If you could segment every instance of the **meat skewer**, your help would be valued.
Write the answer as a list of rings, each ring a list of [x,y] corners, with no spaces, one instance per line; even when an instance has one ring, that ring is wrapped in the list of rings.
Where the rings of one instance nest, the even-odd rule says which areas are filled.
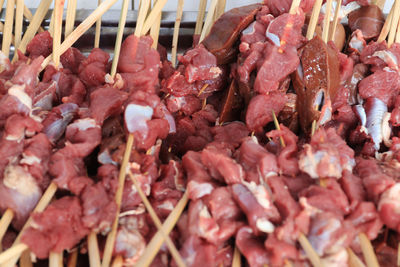
[[[138,193],[142,200],[151,217],[157,228],[163,236],[164,239],[176,263],[179,267],[183,267],[186,266],[179,253],[174,244],[168,235],[163,231],[162,224],[160,220],[155,212],[146,196],[142,190],[138,182],[134,176],[130,171],[128,174],[130,178],[133,182],[138,192]]]
[[[215,12],[218,1],[216,0],[212,0],[208,10],[207,14],[202,31],[200,36],[199,43],[201,43],[208,33],[209,32],[212,25],[214,12]]]
[[[334,40],[335,35],[337,26],[339,22],[338,20],[339,14],[341,8],[342,2],[342,0],[337,0],[336,3],[335,14],[333,19],[332,24],[330,28],[330,31],[328,40],[332,41],[333,40]]]
[[[400,8],[400,1],[396,0],[394,3],[393,12],[393,16],[391,22],[388,39],[388,47],[391,47],[395,40],[396,32],[399,20]]]
[[[127,142],[120,170],[119,177],[118,190],[116,193],[115,197],[117,205],[117,214],[115,219],[113,223],[111,232],[108,234],[104,251],[102,266],[105,267],[109,266],[111,259],[117,232],[119,212],[122,200],[122,196],[126,173],[126,169],[128,165],[131,153],[134,140],[134,135],[130,132]],[[140,6],[138,18],[134,35],[138,38],[141,36],[142,28],[144,24],[146,15],[148,11],[149,5],[149,1],[147,0],[142,1]],[[137,44],[136,42],[134,49],[137,49]],[[133,54],[136,55],[137,51],[134,51]]]
[[[162,12],[161,11],[155,22],[152,26],[150,30],[150,36],[152,37],[153,41],[152,48],[157,49],[158,42],[159,36],[160,31],[161,21]],[[155,5],[157,1],[154,1],[153,6]]]
[[[378,44],[379,43],[386,39],[390,30],[393,17],[394,11],[394,6],[396,5],[393,5],[388,16],[387,17],[383,27],[379,36],[377,40]]]
[[[52,0],[43,0],[45,1],[41,1],[32,19],[29,24],[28,28],[27,28],[18,48],[22,53],[25,53],[27,44],[30,42],[38,30],[46,14],[49,9]],[[13,58],[13,62],[15,62],[18,58],[18,57],[17,53],[15,53]]]

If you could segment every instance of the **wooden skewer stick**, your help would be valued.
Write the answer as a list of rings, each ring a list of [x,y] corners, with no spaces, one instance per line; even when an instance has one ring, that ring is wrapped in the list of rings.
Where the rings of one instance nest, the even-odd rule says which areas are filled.
[[[14,32],[15,36],[14,43],[15,47],[18,47],[22,37],[23,16],[24,2],[24,0],[16,0],[16,9],[15,14],[16,12],[15,19],[15,30]]]
[[[120,208],[122,200],[123,189],[125,181],[126,171],[131,153],[134,140],[133,134],[129,134],[124,155],[121,166],[119,176],[119,183],[115,198],[117,206],[117,213],[113,223],[111,232],[108,234],[105,247],[103,256],[102,267],[108,267],[110,264],[116,236],[118,225],[118,220]]]
[[[2,266],[3,267],[10,266],[14,266],[18,260],[18,259],[20,255],[23,251],[28,248],[25,244],[20,244],[20,240],[25,229],[29,227],[30,226],[32,221],[32,217],[30,216],[23,227],[19,233],[12,246],[9,250],[13,249],[14,253],[16,250],[17,252],[24,247],[25,249],[21,250],[20,253],[14,254],[9,258],[6,259],[10,259],[10,261],[8,261],[6,265]],[[54,195],[57,189],[57,186],[53,181],[48,187],[37,204],[35,208],[32,212],[33,213],[38,212],[42,212],[47,207]],[[20,249],[15,249],[16,246],[20,247],[18,248]],[[0,264],[4,263],[0,260]],[[1,259],[1,256],[4,254],[0,254],[0,257]]]
[[[61,253],[50,252],[49,259],[49,267],[60,267],[63,265],[60,265],[60,261]]]
[[[397,260],[397,266],[400,266],[400,241],[398,245]]]
[[[397,28],[397,31],[395,39],[395,43],[400,43],[400,20],[399,20]]]
[[[389,32],[388,43],[388,47],[390,47],[393,43],[395,41],[395,37],[398,24],[400,16],[400,0],[395,0],[394,6],[393,17],[391,22],[391,26]]]
[[[20,262],[20,267],[33,267],[33,265],[30,254],[30,250],[28,249],[24,251],[21,255],[20,261],[19,264]]]
[[[114,260],[111,266],[114,267],[122,267],[123,265],[123,261],[124,261],[122,256],[120,255],[118,255]]]
[[[161,11],[159,15],[156,19],[156,21],[152,26],[150,30],[150,36],[152,37],[153,41],[152,48],[157,49],[159,36],[161,23],[162,13]]]
[[[0,0],[0,11],[1,13],[4,3],[5,0]]]
[[[210,5],[208,11],[203,28],[200,36],[199,43],[203,42],[202,41],[206,36],[210,30],[213,22],[213,16],[216,9],[216,7],[218,0],[212,0]]]
[[[348,261],[349,263],[349,267],[365,267],[364,263],[360,260],[356,254],[349,248],[348,247],[347,251],[349,259]]]
[[[49,8],[52,1],[53,0],[42,0],[39,5],[22,39],[18,48],[22,53],[25,53],[27,44],[30,42],[38,30],[42,21],[44,18]],[[17,58],[17,53],[15,53],[13,60],[14,62]]]
[[[139,183],[138,182],[135,177],[131,172],[127,172],[136,189],[149,214],[157,228],[158,231],[162,234],[164,239],[171,254],[178,266],[182,267],[186,266],[184,262],[174,244],[168,235],[163,231],[161,222],[151,205],[151,204],[142,190]]]
[[[48,28],[48,32],[50,33],[51,37],[53,37],[54,31],[54,8],[51,13],[50,22]]]
[[[241,257],[239,249],[235,245],[234,251],[232,263],[232,267],[241,267]]]
[[[358,237],[359,237],[361,247],[362,253],[363,251],[364,258],[366,262],[368,267],[379,267],[379,264],[373,248],[371,243],[367,236],[363,233],[359,233]]]
[[[157,18],[161,12],[167,1],[168,0],[158,0],[156,4],[154,6],[144,23],[143,28],[141,32],[141,35],[146,35],[150,29],[151,27],[155,22]]]
[[[54,22],[53,43],[53,50],[52,57],[55,67],[58,68],[60,62],[60,58],[61,54],[59,50],[59,49],[61,42],[62,24],[63,18],[64,0],[55,0],[54,13]]]
[[[214,21],[216,21],[225,11],[226,4],[226,0],[219,0],[217,5],[215,14],[216,14]]]
[[[335,34],[339,18],[339,13],[341,8],[342,2],[342,0],[337,0],[336,2],[336,6],[334,18],[332,24],[332,26],[330,28],[330,34],[328,40],[329,40],[333,41],[334,39]]]
[[[305,234],[300,234],[298,240],[303,249],[307,255],[308,258],[314,267],[318,267],[322,266],[321,260],[320,259],[318,255],[313,248],[308,240],[304,235]]]
[[[274,111],[272,111],[272,113],[274,124],[276,128],[276,129],[280,131],[281,130],[280,127],[279,122]],[[278,137],[280,138],[280,142],[282,147],[283,147],[287,146],[285,144],[285,142],[282,136]]]
[[[318,23],[319,16],[322,4],[322,0],[316,0],[314,5],[312,13],[308,27],[306,36],[307,40],[311,40],[314,36],[315,31],[317,23]]]
[[[101,266],[100,255],[98,246],[97,235],[93,230],[88,236],[87,241],[88,239],[88,244],[89,260],[90,266]]]
[[[379,0],[375,1],[375,3],[380,9],[384,9],[383,8],[385,4],[386,0]]]
[[[205,13],[207,2],[207,0],[200,0],[199,3],[198,14],[196,22],[195,30],[194,34],[198,35],[201,34],[203,26],[204,16],[205,18]]]
[[[152,261],[157,254],[164,240],[163,234],[159,230],[153,237],[151,241],[147,245],[146,249],[139,260],[136,264],[136,266],[149,266]],[[174,227],[185,207],[188,201],[188,194],[186,191],[180,200],[167,218],[162,226],[163,232],[168,235]]]
[[[24,4],[24,8],[23,13],[24,16],[27,20],[32,21],[33,17],[33,15],[28,7]],[[45,30],[41,27],[39,27],[38,32],[42,32]],[[3,1],[4,3],[4,0]]]
[[[100,43],[101,29],[101,16],[96,22],[95,37],[94,46],[95,48],[99,48]],[[102,2],[102,0],[98,0],[98,7]]]
[[[77,263],[78,253],[78,249],[74,249],[72,252],[73,253],[70,253],[68,261],[67,267],[76,267]]]
[[[19,259],[20,254],[28,248],[27,245],[21,243],[21,244],[16,245],[6,250],[0,254],[0,264],[3,264],[10,260],[14,257],[18,257]],[[14,266],[15,264],[11,265]]]
[[[393,5],[390,12],[387,17],[380,34],[377,40],[378,44],[379,43],[386,39],[390,29],[390,27],[392,23],[393,16],[394,10],[394,5]]]
[[[13,24],[14,18],[14,14],[15,0],[7,0],[6,11],[4,27],[3,34],[2,47],[2,51],[8,58],[9,54],[12,37]]]
[[[123,0],[123,1],[120,18],[119,22],[117,35],[115,45],[114,53],[114,57],[112,63],[111,71],[110,75],[114,78],[117,71],[117,69],[119,58],[120,51],[121,47],[126,20],[129,4],[128,0]]]
[[[176,18],[174,26],[174,31],[173,36],[172,47],[171,58],[172,66],[175,67],[176,67],[176,62],[177,50],[179,33],[180,25],[183,11],[184,1],[185,0],[178,0],[178,5],[176,13]]]
[[[97,7],[81,24],[77,26],[73,32],[61,43],[61,45],[59,49],[60,54],[62,54],[78,40],[96,21],[100,17],[113,5],[114,5],[117,0],[105,0],[102,4]],[[43,61],[42,65],[42,68],[44,68],[49,64],[52,55],[50,55]],[[47,0],[41,0],[43,1],[41,2],[45,1]]]
[[[66,20],[65,24],[65,28],[64,37],[66,38],[73,30],[75,21],[77,4],[77,0],[66,0],[68,1],[67,6]]]
[[[141,7],[139,10],[138,18],[137,19],[136,26],[134,34],[136,37],[140,37],[146,17],[149,7],[150,1],[148,0],[142,0],[141,3]]]
[[[13,210],[9,209],[7,209],[4,213],[0,221],[0,243],[10,224],[14,216],[14,214]]]
[[[332,5],[332,0],[327,0],[326,5],[326,11],[323,24],[322,40],[326,43],[328,42],[328,38],[329,30],[330,21]]]

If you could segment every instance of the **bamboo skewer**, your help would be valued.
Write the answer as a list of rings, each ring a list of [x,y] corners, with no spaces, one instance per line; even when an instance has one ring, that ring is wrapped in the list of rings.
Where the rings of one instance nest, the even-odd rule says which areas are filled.
[[[300,244],[305,252],[308,258],[314,267],[318,267],[322,266],[322,265],[321,261],[318,255],[313,248],[308,240],[304,235],[305,234],[300,234],[298,240]]]
[[[388,47],[390,47],[393,43],[395,40],[396,31],[398,24],[400,16],[400,0],[395,0],[394,5],[393,17],[391,21],[391,24],[389,32],[388,43]]]
[[[241,267],[241,257],[239,249],[235,245],[234,251],[232,263],[232,267]]]
[[[30,42],[38,30],[42,21],[44,18],[49,8],[52,1],[53,0],[42,0],[39,5],[22,39],[18,48],[22,53],[25,53],[27,44]],[[17,58],[17,53],[15,53],[13,60],[14,62]]]
[[[95,48],[99,48],[101,32],[101,16],[96,22],[95,37],[94,46]],[[102,0],[98,0],[98,4],[99,6],[102,2]]]
[[[196,21],[195,31],[194,34],[196,35],[200,35],[202,31],[203,23],[205,15],[206,6],[207,4],[207,0],[200,0],[199,3],[198,13]]]
[[[348,247],[347,251],[349,259],[349,267],[365,267],[364,263],[360,260],[356,254],[349,248]]]
[[[113,262],[111,266],[114,267],[122,267],[123,265],[123,257],[120,255],[118,255]]]
[[[162,224],[160,220],[155,212],[146,196],[142,190],[139,184],[134,176],[131,172],[127,172],[136,189],[149,214],[157,228],[157,229],[162,235],[172,256],[179,267],[183,267],[186,266],[184,262],[174,244],[168,235],[164,232],[162,228]]]
[[[67,267],[76,267],[77,263],[78,253],[78,249],[74,249],[72,252],[73,253],[70,253],[68,261]]]
[[[9,209],[7,209],[4,213],[0,221],[0,244],[14,216],[14,214],[13,210]]]
[[[75,20],[77,4],[77,0],[66,0],[68,1],[67,5],[67,9],[65,27],[65,32],[64,34],[65,38],[73,31]]]
[[[6,11],[4,27],[3,34],[2,47],[2,51],[8,58],[9,54],[12,37],[13,24],[14,18],[14,14],[15,0],[7,0]]]
[[[98,246],[97,235],[93,230],[88,236],[87,241],[88,239],[88,244],[89,260],[90,266],[101,266],[100,254]]]
[[[323,28],[322,37],[322,39],[326,44],[328,41],[329,28],[330,22],[331,12],[332,4],[332,0],[327,0],[326,5],[326,11],[324,19]]]
[[[53,11],[54,17],[54,22],[53,43],[53,50],[52,57],[55,67],[58,68],[59,66],[61,53],[60,53],[59,49],[61,41],[62,25],[63,14],[64,4],[64,0],[55,0],[54,13]]]
[[[15,19],[15,28],[14,35],[15,35],[14,39],[14,43],[15,47],[18,47],[22,37],[23,16],[24,2],[24,0],[16,0],[16,5],[15,14],[16,12]]]
[[[149,0],[142,0],[141,2],[141,6],[145,6],[140,8],[136,24],[136,26],[134,34],[136,37],[140,37],[141,36],[141,32],[143,28],[144,22],[145,24],[146,15],[148,11],[150,2]]]
[[[49,267],[59,267],[63,265],[60,265],[60,261],[61,253],[50,252],[49,259]]]
[[[48,31],[53,38],[54,30],[54,8],[51,13],[50,21],[48,29]]]
[[[212,0],[210,5],[208,11],[203,28],[200,36],[199,43],[203,42],[202,41],[206,36],[210,30],[213,22],[213,17],[215,10],[216,12],[216,7],[218,0]]]
[[[316,0],[314,5],[312,13],[308,27],[306,36],[307,40],[311,40],[313,37],[315,32],[316,26],[318,21],[322,3],[322,0]]]
[[[33,265],[30,254],[30,250],[29,249],[25,250],[21,255],[20,262],[20,267],[33,267]]]
[[[339,18],[339,13],[341,8],[342,2],[342,0],[337,0],[336,2],[336,6],[334,18],[332,24],[330,28],[330,34],[328,40],[333,41],[334,39],[335,34]]]
[[[128,0],[123,0],[123,1],[120,18],[119,22],[117,35],[115,45],[114,53],[114,57],[112,63],[111,71],[110,75],[111,75],[113,79],[117,71],[117,66],[118,64],[120,51],[123,37],[124,29],[125,27],[127,14],[129,5]]]
[[[32,21],[33,17],[33,15],[29,9],[25,4],[24,6],[23,13],[24,17],[29,21]],[[45,30],[41,27],[39,27],[38,32],[42,32]],[[4,3],[4,0],[3,1]]]
[[[172,47],[171,58],[172,66],[175,67],[176,65],[177,48],[178,42],[179,32],[180,26],[183,10],[184,0],[178,0],[178,5],[176,14],[176,18],[174,26],[174,31],[173,36]]]
[[[156,21],[152,26],[150,30],[150,36],[152,37],[153,41],[152,48],[157,49],[159,36],[161,20],[162,16],[162,15],[161,11],[159,15],[156,19]]]
[[[361,247],[362,251],[363,254],[368,267],[379,267],[379,264],[376,256],[374,250],[370,241],[364,233],[359,233],[358,237],[359,237]]]
[[[110,264],[116,236],[118,225],[118,220],[122,199],[123,189],[125,181],[126,170],[128,166],[129,159],[131,154],[134,138],[133,134],[129,134],[124,155],[120,170],[119,176],[119,180],[118,189],[115,197],[117,205],[117,213],[115,219],[113,223],[111,232],[108,234],[104,251],[103,259],[102,263],[102,267],[108,267]]]
[[[13,246],[0,254],[0,264],[3,264],[10,260],[14,257],[19,257],[21,253],[27,249],[27,245],[20,243],[20,244]],[[16,265],[15,264],[15,263],[11,265],[12,266]]]
[[[113,5],[114,5],[117,0],[106,0],[100,5],[77,27],[75,29],[61,44],[59,51],[61,55],[78,40],[83,33],[85,33],[96,21],[100,17]],[[49,63],[52,55],[50,55],[43,61],[42,66],[42,68],[45,68]]]
[[[150,29],[151,27],[155,22],[160,13],[165,5],[167,1],[168,0],[158,0],[156,4],[154,6],[144,23],[143,28],[141,32],[141,35],[146,35]]]
[[[224,13],[226,5],[226,0],[219,0],[217,5],[215,14],[216,14],[214,21],[215,21]]]
[[[379,43],[386,39],[389,32],[393,17],[394,9],[394,5],[393,5],[390,12],[387,17],[380,34],[377,40],[378,44]]]
[[[164,241],[163,234],[159,231],[153,236],[152,240],[148,244],[143,254],[139,260],[136,264],[136,266],[149,266],[158,252],[161,246]],[[189,193],[185,192],[181,199],[164,222],[162,226],[162,230],[167,236],[174,227],[185,207],[188,201],[188,194]]]

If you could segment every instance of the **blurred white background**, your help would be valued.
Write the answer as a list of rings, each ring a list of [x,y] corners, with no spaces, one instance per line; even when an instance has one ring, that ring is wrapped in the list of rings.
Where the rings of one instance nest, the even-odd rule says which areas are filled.
[[[263,0],[226,0],[228,8],[231,8],[245,5],[247,4],[260,2]],[[77,0],[77,4],[79,9],[92,9],[96,8],[97,4],[97,0]],[[186,0],[184,4],[184,11],[196,11],[198,8],[199,0]],[[168,0],[164,10],[172,11],[176,10],[178,0]],[[37,7],[41,0],[25,0],[26,5],[31,8]],[[122,0],[118,0],[116,4],[111,8],[116,9],[120,9],[122,5]],[[139,5],[139,0],[130,0],[130,9],[132,5],[132,1],[134,1],[134,6],[136,10]],[[65,0],[65,9],[68,1],[69,0]],[[212,1],[208,0],[208,4]]]

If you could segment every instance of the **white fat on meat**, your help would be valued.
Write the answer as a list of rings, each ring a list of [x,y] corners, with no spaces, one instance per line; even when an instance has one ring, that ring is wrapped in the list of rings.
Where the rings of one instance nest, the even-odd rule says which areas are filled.
[[[11,68],[10,60],[9,59],[1,50],[0,53],[0,72],[3,72],[4,70],[9,71]]]
[[[396,57],[391,51],[385,50],[375,52],[372,56],[369,57],[377,57],[383,60],[388,66],[390,68],[394,70],[399,71],[399,69],[398,62]]]
[[[190,197],[190,199],[195,200],[193,199],[198,199],[206,195],[209,195],[214,190],[214,186],[212,184],[205,182],[198,182],[194,180],[192,180],[188,182],[187,187],[188,192]]]
[[[345,6],[341,6],[338,17],[339,21],[341,21],[342,24],[347,24],[347,15],[353,11],[360,8],[361,6],[355,1],[353,2],[351,2]],[[331,16],[330,21],[333,21],[335,13],[336,7],[337,2],[332,2],[331,11]],[[326,9],[327,3],[324,3],[321,8],[321,13],[326,14]]]
[[[4,172],[4,177],[3,182],[5,186],[11,189],[15,190],[19,193],[26,196],[31,195],[40,195],[40,189],[37,184],[35,179],[31,175],[30,173],[21,166],[17,165],[8,165]]]
[[[336,231],[342,227],[341,221],[333,217],[326,220],[319,220],[317,225],[311,228],[308,238],[312,246],[315,250],[319,256],[323,256],[325,251],[326,250],[331,249],[330,245],[331,245],[332,234]]]
[[[349,47],[359,52],[360,53],[362,52],[366,45],[366,42],[364,38],[361,30],[357,29],[357,30],[353,32],[351,39],[349,43]]]
[[[373,98],[372,102],[373,101],[371,106],[369,106],[369,109],[366,109],[366,113],[367,117],[366,127],[368,130],[368,132],[372,139],[373,140],[375,149],[378,150],[383,139],[382,130],[382,124],[385,113],[388,111],[387,108],[386,104],[384,102],[377,98]]]
[[[367,116],[364,107],[361,105],[355,105],[355,112],[359,119],[361,124],[361,132],[363,132],[368,135],[368,129],[366,127],[367,120]]]
[[[84,119],[80,119],[75,121],[70,125],[68,127],[78,128],[79,131],[85,131],[92,128],[97,128],[101,126],[97,125],[95,120],[90,118],[86,118]]]
[[[119,216],[119,223],[130,228],[126,225],[130,225],[134,222],[135,226],[133,229],[141,228],[142,227],[135,222],[137,222],[137,218],[134,216],[130,216],[133,215],[138,215],[142,214],[146,212],[145,206],[141,203],[134,209],[125,211],[120,213]],[[125,217],[127,218],[122,218]]]
[[[263,185],[258,185],[254,182],[253,181],[249,183],[245,181],[242,182],[253,195],[261,206],[266,209],[270,209],[272,204],[267,190]]]
[[[209,211],[208,210],[207,206],[202,203],[202,207],[199,213],[199,215],[198,230],[201,237],[209,237],[211,238],[217,236],[219,231],[219,226],[215,223],[211,224],[213,227],[210,228],[210,219],[212,219],[212,217]]]
[[[327,267],[335,267],[339,266],[343,267],[347,267],[349,262],[349,257],[347,252],[346,249],[342,248],[341,250],[334,254],[331,254],[325,257],[321,258],[321,262],[322,266]]]
[[[242,35],[249,35],[255,33],[255,25],[256,21],[255,21],[251,23],[247,28],[242,31]]]
[[[174,208],[174,206],[172,202],[168,200],[165,201],[161,204],[157,205],[158,210],[159,209],[162,209],[172,211]]]
[[[383,117],[382,124],[382,135],[383,143],[384,143],[386,147],[391,147],[392,143],[392,139],[391,141],[390,138],[392,130],[389,122],[391,115],[391,113],[387,112],[386,112]]]
[[[392,209],[396,214],[400,214],[400,197],[399,199],[400,193],[400,183],[396,183],[391,187],[384,192],[381,196],[378,205],[378,211],[380,211],[383,205],[390,205],[394,208]]]
[[[264,218],[260,218],[262,219],[257,219],[256,223],[256,227],[261,231],[267,233],[273,233],[275,229],[275,226],[268,220]]]
[[[268,26],[267,31],[266,29],[266,34],[265,34],[266,36],[275,46],[280,47],[281,43],[280,37],[275,34],[270,32],[270,29],[274,23],[272,21]]]
[[[300,154],[299,164],[299,168],[304,172],[308,174],[311,178],[316,179],[321,178],[318,172],[320,162],[329,163],[328,168],[329,169],[324,171],[329,173],[328,177],[341,178],[342,176],[342,167],[340,162],[340,158],[330,154],[329,151],[317,151],[313,152],[311,145],[305,143],[303,153]]]
[[[25,153],[22,154],[23,158],[20,160],[20,164],[30,165],[39,164],[41,163],[41,159],[33,155],[29,155],[31,156],[25,154]]]
[[[149,106],[145,106],[134,104],[130,104],[126,107],[125,114],[125,120],[128,131],[131,133],[138,131],[145,135],[147,135],[148,130],[147,121],[152,119],[153,113],[153,109]]]
[[[300,197],[299,202],[303,209],[309,217],[313,217],[314,216],[318,213],[323,212],[319,209],[314,207],[309,204],[308,203],[307,198],[303,197]]]
[[[16,84],[9,88],[8,90],[8,94],[13,96],[15,97],[24,105],[31,111],[32,109],[32,100],[29,96],[29,95],[25,93],[25,85],[20,85]]]
[[[181,178],[180,180],[179,177],[180,172],[177,166],[177,162],[175,161],[173,161],[173,167],[175,171],[174,180],[175,188],[180,191],[185,192],[184,182]]]
[[[135,230],[128,230],[124,227],[120,228],[117,233],[116,240],[114,250],[115,253],[124,255],[124,265],[129,266],[133,266],[140,258],[144,251],[146,246],[146,242],[142,235],[141,235],[139,231]]]

